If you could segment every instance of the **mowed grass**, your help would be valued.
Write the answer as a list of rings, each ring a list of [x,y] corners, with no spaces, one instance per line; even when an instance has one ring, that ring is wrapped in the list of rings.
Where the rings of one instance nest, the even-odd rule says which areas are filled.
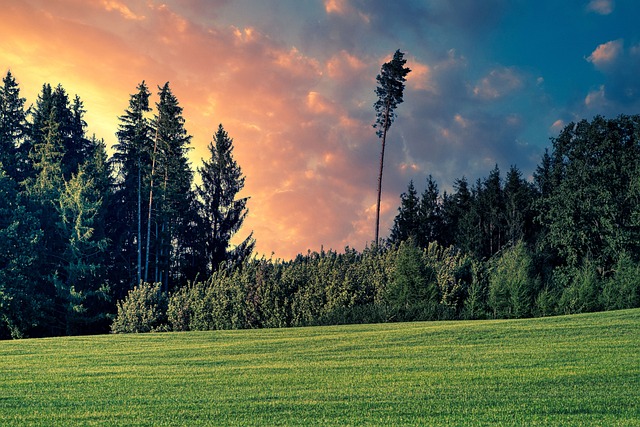
[[[0,342],[0,426],[115,425],[123,426],[274,425],[312,426],[317,425],[388,426],[403,425],[454,426],[510,425],[581,426],[640,426],[640,309],[605,313],[512,321],[438,322],[263,330],[97,336]]]

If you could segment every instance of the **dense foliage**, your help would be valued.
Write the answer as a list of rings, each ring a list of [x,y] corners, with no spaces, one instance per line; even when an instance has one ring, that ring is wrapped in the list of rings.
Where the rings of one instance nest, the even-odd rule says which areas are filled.
[[[217,272],[206,281],[189,285],[170,296],[168,326],[175,330],[271,327],[416,320],[499,318],[517,318],[638,307],[640,303],[639,191],[640,185],[640,116],[623,116],[608,120],[601,117],[570,124],[552,142],[552,151],[545,153],[531,183],[523,178],[518,168],[512,166],[503,180],[497,166],[471,187],[463,176],[453,184],[454,193],[440,195],[437,184],[430,175],[421,196],[412,181],[403,195],[388,242],[359,252],[348,248],[341,254],[331,251],[298,256],[294,261],[253,260],[236,269]]]
[[[191,139],[180,106],[168,83],[159,88],[155,110],[150,107],[151,94],[144,81],[138,86],[122,116],[111,158],[102,140],[85,136],[84,105],[78,96],[71,101],[63,87],[45,84],[34,106],[27,110],[14,77],[8,72],[0,91],[0,338],[10,338],[97,333],[273,327],[441,319],[514,318],[640,307],[640,116],[599,117],[567,125],[543,157],[530,183],[514,165],[503,179],[498,166],[471,185],[464,176],[454,182],[452,194],[440,194],[437,183],[430,176],[421,195],[412,181],[402,196],[389,240],[362,250],[308,252],[289,261],[251,258],[254,242],[251,233],[234,248],[229,244],[247,216],[247,198],[237,198],[245,179],[233,156],[233,141],[220,124],[209,145],[210,156],[197,171],[201,184],[196,186],[187,155]]]
[[[113,157],[109,158],[103,141],[87,137],[83,103],[77,95],[72,101],[63,87],[45,84],[34,105],[27,110],[16,81],[9,71],[4,79],[0,93],[0,339],[108,332],[111,324],[114,331],[149,331],[166,324],[166,304],[149,307],[148,301],[167,300],[166,295],[199,276],[206,277],[232,256],[237,263],[250,255],[253,245],[251,237],[236,251],[228,250],[230,238],[238,231],[247,212],[246,199],[235,200],[244,183],[244,178],[233,158],[231,141],[221,124],[210,147],[213,158],[199,173],[206,174],[203,186],[194,190],[194,174],[187,158],[191,137],[186,130],[181,106],[167,83],[159,88],[155,110],[150,107],[151,94],[144,82],[138,85],[120,121]],[[213,217],[225,219],[215,224],[216,234],[204,232]],[[213,206],[208,202],[217,196],[218,202]],[[134,313],[136,317],[126,317],[125,313]],[[212,255],[210,247],[219,249]],[[219,188],[225,189],[221,198]],[[151,287],[147,282],[159,284]]]

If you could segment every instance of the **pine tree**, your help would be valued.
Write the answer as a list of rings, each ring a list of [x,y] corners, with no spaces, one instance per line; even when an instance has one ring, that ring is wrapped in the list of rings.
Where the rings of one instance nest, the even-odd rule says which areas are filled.
[[[382,65],[381,72],[376,78],[378,85],[375,92],[379,99],[374,104],[374,108],[376,112],[376,121],[373,127],[379,129],[375,132],[382,141],[381,146],[380,165],[378,182],[375,235],[375,245],[379,245],[379,233],[380,211],[384,157],[387,133],[396,116],[395,110],[399,104],[403,102],[404,81],[406,81],[406,76],[411,70],[403,65],[407,64],[403,52],[397,50],[394,55],[393,59],[389,62]]]
[[[0,339],[19,338],[38,335],[38,331],[46,322],[45,316],[47,301],[47,297],[43,290],[43,284],[39,264],[43,256],[42,249],[42,233],[38,220],[26,207],[19,192],[18,184],[7,175],[0,164],[0,234]]]
[[[108,299],[109,290],[104,283],[104,267],[102,254],[107,250],[107,239],[95,233],[101,213],[103,200],[94,180],[86,175],[82,166],[63,187],[56,208],[59,215],[58,232],[66,247],[61,255],[61,268],[56,273],[54,279],[56,294],[61,305],[60,313],[64,313],[63,325],[66,335],[92,330],[100,321],[105,319],[105,313],[95,309],[99,306],[99,301]]]
[[[419,230],[417,243],[420,247],[425,248],[432,242],[437,241],[441,241],[442,230],[443,226],[442,215],[442,208],[439,202],[439,193],[437,185],[430,174],[427,180],[427,185],[420,199],[419,210]]]
[[[174,275],[177,282],[184,282],[187,278],[182,277],[178,268],[182,260],[190,250],[186,235],[194,214],[193,209],[193,199],[194,195],[192,190],[193,174],[190,168],[187,156],[191,139],[184,126],[185,122],[179,102],[167,83],[159,89],[159,100],[156,106],[156,113],[153,124],[155,130],[154,147],[152,154],[152,166],[149,179],[149,193],[147,233],[145,260],[145,282],[153,277],[153,281],[163,283],[165,291],[168,291],[170,276]],[[151,247],[152,230],[155,238]],[[149,258],[153,251],[154,259]],[[153,276],[150,273],[153,265]]]
[[[151,111],[149,104],[150,93],[144,81],[137,86],[137,93],[130,95],[129,106],[123,115],[119,117],[120,123],[117,134],[118,142],[114,147],[113,163],[117,171],[116,191],[114,196],[113,209],[115,213],[113,235],[118,237],[120,255],[125,261],[123,267],[129,272],[125,288],[130,289],[134,284],[138,284],[142,281],[143,257],[143,232],[146,228],[143,222],[147,220],[148,214],[143,203],[148,194],[148,176],[151,168],[152,132],[147,114]]]
[[[398,209],[398,213],[394,219],[394,224],[390,236],[390,243],[394,244],[398,244],[412,237],[417,241],[420,230],[420,225],[419,210],[420,202],[412,179],[406,191],[400,195],[401,204]]]
[[[3,79],[3,84],[0,88],[0,163],[2,163],[8,176],[17,182],[21,182],[25,178],[23,170],[26,168],[27,159],[22,146],[27,135],[28,129],[24,107],[25,99],[20,96],[20,89],[10,70]]]
[[[240,229],[248,213],[247,206],[248,197],[236,198],[244,187],[245,179],[239,166],[233,156],[233,141],[220,123],[209,147],[210,157],[208,161],[203,161],[203,167],[198,169],[203,184],[197,187],[197,193],[201,203],[200,213],[204,226],[205,241],[204,245],[209,273],[216,270],[220,263],[227,261],[238,263],[249,257],[255,244],[252,233],[234,248],[230,250],[230,243],[232,238]]]
[[[85,135],[86,122],[84,120],[85,111],[82,102],[77,95],[74,99],[73,105],[69,100],[69,96],[63,87],[59,85],[53,90],[50,84],[45,84],[32,112],[31,141],[32,147],[26,147],[30,150],[37,145],[42,143],[46,137],[45,125],[50,122],[55,122],[58,127],[57,131],[63,153],[62,169],[64,178],[68,180],[76,172],[86,156],[89,143]]]

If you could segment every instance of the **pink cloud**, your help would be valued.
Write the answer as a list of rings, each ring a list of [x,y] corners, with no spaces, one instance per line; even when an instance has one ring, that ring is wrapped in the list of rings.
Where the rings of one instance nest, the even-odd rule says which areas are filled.
[[[142,15],[138,15],[131,10],[127,5],[120,1],[114,0],[102,0],[102,4],[106,11],[116,11],[120,13],[125,19],[134,20],[142,20],[146,18]]]
[[[615,62],[620,56],[623,50],[623,41],[619,38],[618,40],[610,41],[602,44],[597,47],[587,59],[588,61],[592,63],[598,68],[603,68]]]

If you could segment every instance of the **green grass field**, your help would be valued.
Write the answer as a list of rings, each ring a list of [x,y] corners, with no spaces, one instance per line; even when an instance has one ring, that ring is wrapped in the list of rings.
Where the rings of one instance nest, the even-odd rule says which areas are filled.
[[[113,425],[129,426],[218,425],[377,425],[480,426],[484,425],[607,426],[640,426],[640,309],[614,312],[530,320],[418,323],[263,330],[97,336],[0,342],[0,426]]]

